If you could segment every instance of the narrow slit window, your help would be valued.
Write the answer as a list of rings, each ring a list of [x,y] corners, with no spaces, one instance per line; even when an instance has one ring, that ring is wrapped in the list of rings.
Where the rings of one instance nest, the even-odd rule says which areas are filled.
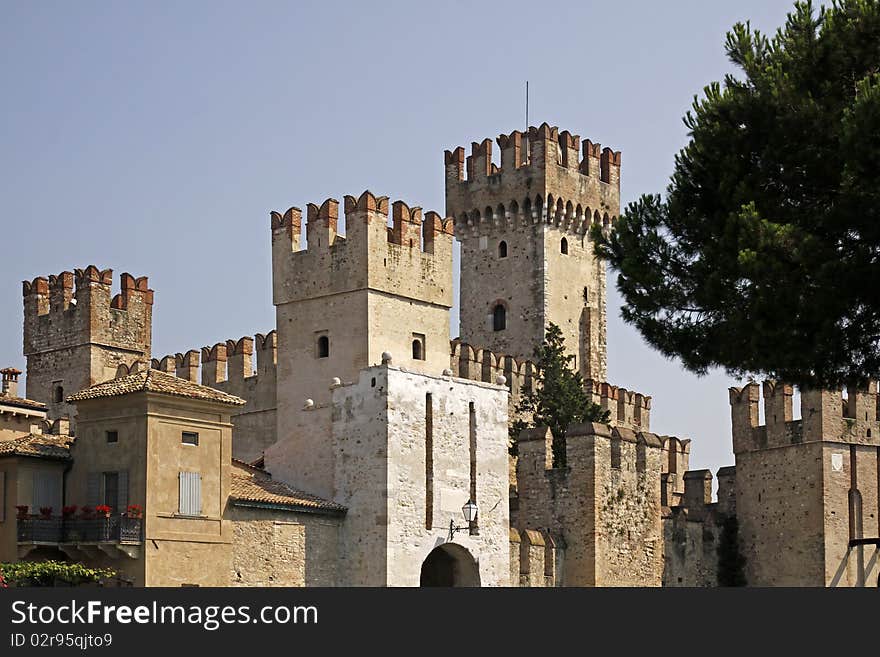
[[[506,329],[506,308],[501,304],[497,304],[493,310],[493,331],[501,331]]]
[[[567,239],[563,237],[561,241],[561,253],[567,255],[569,252],[568,247],[568,243]]]
[[[499,241],[498,250],[498,254],[499,258],[506,258],[508,254],[508,249],[506,241]]]
[[[330,346],[329,343],[329,336],[323,335],[318,338],[317,347],[317,354],[318,358],[325,358],[329,357]]]

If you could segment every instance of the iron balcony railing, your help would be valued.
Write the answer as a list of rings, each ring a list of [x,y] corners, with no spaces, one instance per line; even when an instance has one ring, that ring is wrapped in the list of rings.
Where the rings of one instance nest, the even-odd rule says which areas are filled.
[[[17,539],[19,543],[116,543],[137,544],[143,542],[143,519],[119,515],[112,515],[108,517],[83,518],[39,517],[17,518]]]

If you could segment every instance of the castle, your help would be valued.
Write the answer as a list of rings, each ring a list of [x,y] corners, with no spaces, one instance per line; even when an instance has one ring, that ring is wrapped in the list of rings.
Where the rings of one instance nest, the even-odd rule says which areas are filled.
[[[147,278],[122,274],[119,294],[112,294],[113,272],[92,267],[24,282],[24,353],[27,359],[27,396],[18,396],[18,370],[5,368],[0,403],[0,560],[62,558],[113,568],[134,585],[335,586],[713,586],[729,584],[838,586],[877,583],[880,524],[880,423],[876,385],[846,391],[802,391],[800,420],[793,419],[791,386],[764,382],[765,426],[759,423],[760,388],[755,384],[729,391],[736,465],[718,470],[718,501],[712,500],[712,472],[688,470],[691,441],[650,432],[651,397],[607,383],[605,266],[593,256],[590,227],[610,229],[619,213],[621,153],[545,124],[497,137],[499,161],[489,139],[445,152],[446,209],[443,215],[370,193],[344,197],[315,204],[270,214],[275,327],[265,332],[157,358],[151,351],[153,294]],[[548,428],[527,429],[516,438],[517,456],[510,456],[507,437],[521,394],[534,389],[538,367],[531,359],[550,322],[559,326],[592,400],[610,413],[608,423],[574,425],[567,431],[565,468],[554,465]],[[460,336],[450,337],[453,239],[461,243]]]

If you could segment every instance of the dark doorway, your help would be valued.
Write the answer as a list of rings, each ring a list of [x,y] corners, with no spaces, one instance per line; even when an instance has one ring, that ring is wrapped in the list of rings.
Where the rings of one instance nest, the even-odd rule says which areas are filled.
[[[420,579],[420,585],[424,587],[459,587],[480,586],[479,572],[476,562],[467,550],[459,545],[448,543],[433,549],[422,564]]]
[[[420,585],[424,587],[450,587],[454,586],[454,571],[455,559],[446,552],[441,549],[435,549],[427,557],[422,566],[421,572]]]

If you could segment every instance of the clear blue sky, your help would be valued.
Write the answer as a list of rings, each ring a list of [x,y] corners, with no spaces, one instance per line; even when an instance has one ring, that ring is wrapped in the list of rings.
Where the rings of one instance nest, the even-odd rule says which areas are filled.
[[[443,211],[443,150],[523,127],[523,81],[530,80],[532,124],[545,121],[623,151],[622,196],[626,202],[645,192],[662,192],[687,133],[680,119],[704,85],[731,70],[723,52],[724,34],[739,19],[771,32],[781,24],[792,3],[778,0],[630,2],[220,2],[40,2],[4,0],[0,5],[0,192],[2,215],[0,274],[0,365],[22,366],[20,281],[92,264],[147,276],[156,292],[153,339],[156,357],[271,329],[269,211],[366,190]],[[654,396],[652,428],[659,433],[693,437],[691,466],[716,468],[732,462],[727,388],[732,382],[721,373],[698,379],[650,350],[621,319],[613,275],[609,279],[609,380]]]

